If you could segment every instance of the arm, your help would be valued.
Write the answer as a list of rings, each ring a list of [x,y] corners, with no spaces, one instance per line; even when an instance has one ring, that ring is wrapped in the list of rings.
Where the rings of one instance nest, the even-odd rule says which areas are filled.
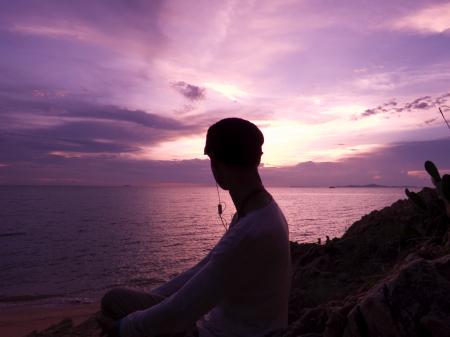
[[[151,294],[152,293],[166,297],[170,296],[176,292],[192,277],[208,262],[212,253],[214,249],[214,247],[201,261],[194,266],[187,270],[181,273],[172,279],[167,282],[156,288],[151,290]],[[230,225],[230,229],[237,220],[237,211],[233,216]]]
[[[187,270],[181,273],[172,279],[158,287],[150,291],[152,293],[166,297],[170,296],[176,292],[199,271],[200,271],[203,266],[207,263],[210,257],[213,250],[211,250],[203,259],[194,266]]]
[[[209,261],[201,268],[199,272],[192,277],[184,284],[180,290],[160,303],[145,310],[137,311],[121,319],[120,337],[149,337],[164,334],[180,332],[191,328],[197,320],[219,303],[223,296],[224,285],[222,282],[221,272],[213,262]]]
[[[244,265],[248,265],[242,249],[246,240],[241,240],[241,235],[230,229],[213,250],[207,262],[175,293],[158,304],[147,309],[134,312],[125,317],[121,321],[121,337],[147,337],[180,332],[191,328],[200,318],[223,300],[228,289],[235,287],[237,282],[241,282],[245,276],[235,272],[243,269]]]

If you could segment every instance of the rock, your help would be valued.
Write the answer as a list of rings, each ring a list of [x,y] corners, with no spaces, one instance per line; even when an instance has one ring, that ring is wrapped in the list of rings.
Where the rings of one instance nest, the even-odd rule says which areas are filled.
[[[80,324],[75,327],[71,319],[65,319],[59,322],[40,332],[34,331],[25,337],[77,337],[75,336],[84,337],[98,337],[100,333],[100,329],[95,319],[99,313],[98,312]]]
[[[416,205],[417,201],[406,199],[397,201],[390,206],[378,211],[374,211],[354,223],[342,237],[322,246],[314,244],[291,244],[294,269],[290,305],[288,336],[297,336],[308,333],[319,333],[326,337],[357,336],[398,336],[407,336],[412,328],[406,311],[401,311],[402,307],[414,308],[418,319],[416,324],[425,334],[416,333],[410,336],[446,336],[448,323],[450,319],[446,310],[450,305],[447,295],[439,297],[440,289],[450,281],[450,273],[437,271],[438,262],[450,258],[449,219],[440,197],[435,189],[425,188],[415,194],[426,206],[426,211]],[[392,313],[390,308],[400,311],[398,315]],[[432,305],[441,304],[434,309],[426,309]],[[390,306],[386,304],[386,298],[393,302]],[[414,279],[413,285],[408,283]]]
[[[450,336],[450,255],[434,260],[416,259],[401,267],[399,271],[392,275],[364,296],[347,317],[347,325],[343,334],[344,337],[353,337],[374,336],[385,337],[396,336],[409,337],[432,336]]]
[[[28,337],[41,337],[60,336],[67,335],[67,333],[73,329],[73,324],[72,320],[67,318],[63,320],[58,323],[53,325],[46,329],[40,332],[34,331],[27,336]]]
[[[333,311],[330,315],[325,325],[325,328],[324,332],[323,337],[338,337],[342,336],[342,334],[345,328],[347,321],[346,316],[337,311]]]
[[[303,309],[300,318],[298,319],[284,336],[302,336],[309,333],[313,333],[318,334],[323,331],[328,320],[328,316],[327,309],[322,307],[317,307],[315,308],[307,308]]]

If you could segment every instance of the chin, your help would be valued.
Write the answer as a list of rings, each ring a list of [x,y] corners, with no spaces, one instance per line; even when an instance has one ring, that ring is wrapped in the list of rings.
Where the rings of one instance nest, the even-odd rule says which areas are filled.
[[[229,190],[229,188],[225,185],[219,182],[218,183],[219,187],[224,190]]]
[[[225,190],[229,190],[228,186],[222,181],[219,179],[214,179],[216,180],[216,184],[222,189]]]

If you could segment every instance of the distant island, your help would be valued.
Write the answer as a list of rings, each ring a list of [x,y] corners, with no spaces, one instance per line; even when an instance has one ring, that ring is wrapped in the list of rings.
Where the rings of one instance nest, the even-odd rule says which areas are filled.
[[[364,185],[343,185],[329,186],[329,188],[424,188],[419,186],[397,185],[387,185],[371,184],[368,184]]]
[[[367,184],[363,185],[336,185],[328,186],[329,189],[330,188],[423,188],[428,186],[421,186],[401,185],[388,185],[370,184]],[[327,186],[309,186],[295,185],[291,185],[288,187],[295,188],[305,188],[324,187],[326,188]]]

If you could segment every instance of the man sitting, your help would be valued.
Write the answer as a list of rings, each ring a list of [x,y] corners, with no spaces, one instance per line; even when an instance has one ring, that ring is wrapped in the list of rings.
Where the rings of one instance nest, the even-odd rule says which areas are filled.
[[[238,118],[226,118],[208,128],[204,153],[209,156],[212,172],[218,185],[229,192],[237,211],[228,229],[212,250],[197,264],[149,293],[125,288],[114,288],[102,297],[102,314],[98,321],[103,328],[103,335],[126,337],[177,336],[198,336],[202,337],[231,336],[260,337],[273,335],[287,327],[289,293],[291,284],[291,264],[288,225],[282,212],[273,198],[264,187],[258,172],[264,139],[262,132],[251,122]]]

